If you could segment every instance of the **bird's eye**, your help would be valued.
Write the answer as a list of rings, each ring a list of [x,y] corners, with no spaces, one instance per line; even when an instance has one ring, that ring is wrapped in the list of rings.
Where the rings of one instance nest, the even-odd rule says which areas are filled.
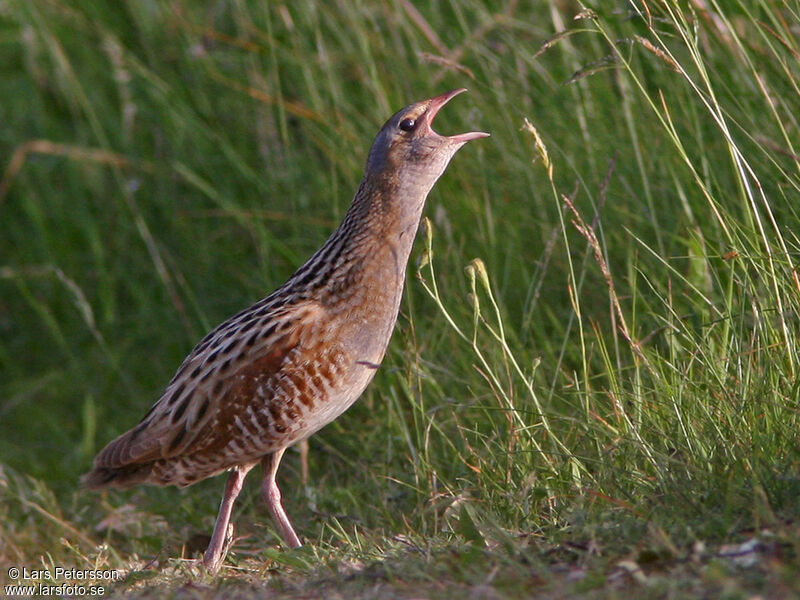
[[[401,121],[398,126],[402,130],[408,132],[413,130],[415,126],[415,120],[410,118],[406,118]]]

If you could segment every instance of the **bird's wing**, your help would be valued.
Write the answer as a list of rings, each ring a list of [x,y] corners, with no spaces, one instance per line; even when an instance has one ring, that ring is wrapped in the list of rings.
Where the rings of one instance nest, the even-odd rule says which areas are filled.
[[[229,421],[257,391],[257,386],[274,376],[303,339],[312,334],[324,309],[316,302],[305,300],[289,305],[281,304],[275,307],[255,305],[229,319],[206,336],[186,358],[160,398],[137,426],[112,441],[96,457],[94,466],[111,469],[176,457],[187,451],[193,443],[208,425],[222,420]]]

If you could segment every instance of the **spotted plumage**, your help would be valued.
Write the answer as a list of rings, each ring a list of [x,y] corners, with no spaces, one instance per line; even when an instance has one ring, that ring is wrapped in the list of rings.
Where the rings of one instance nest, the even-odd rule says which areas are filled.
[[[108,444],[96,457],[93,470],[83,479],[89,488],[124,487],[140,483],[186,486],[224,471],[230,472],[211,542],[202,562],[214,572],[224,559],[231,536],[229,521],[233,503],[249,470],[261,461],[264,471],[263,496],[285,542],[294,548],[301,543],[282,507],[275,477],[284,449],[306,438],[344,412],[366,388],[382,360],[397,317],[409,254],[427,194],[461,145],[488,134],[476,132],[446,137],[433,132],[431,123],[439,109],[462,89],[403,108],[382,127],[370,151],[364,176],[345,219],[324,245],[277,291],[214,328],[187,356],[161,396],[138,425]]]

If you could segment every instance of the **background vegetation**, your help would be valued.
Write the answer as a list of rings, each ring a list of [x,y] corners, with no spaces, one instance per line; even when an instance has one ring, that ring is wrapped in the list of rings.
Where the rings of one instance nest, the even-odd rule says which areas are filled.
[[[800,221],[800,3],[776,0],[594,2],[436,1],[321,2],[4,0],[0,2],[0,565],[4,585],[9,565],[121,568],[129,576],[113,588],[118,595],[251,596],[269,591],[289,596],[442,597],[459,593],[488,598],[530,595],[605,597],[789,597],[800,594],[798,408],[798,260]],[[428,200],[428,225],[417,241],[399,324],[383,367],[360,403],[310,441],[310,479],[303,485],[298,452],[286,456],[280,477],[286,506],[307,546],[295,552],[281,548],[252,480],[234,512],[240,538],[218,579],[200,574],[187,561],[210,531],[224,482],[218,478],[184,490],[147,488],[99,495],[77,489],[97,449],[141,418],[192,346],[215,324],[274,289],[321,244],[349,206],[372,138],[386,118],[405,104],[461,86],[471,89],[443,110],[436,127],[447,134],[480,128],[493,134],[462,149]]]

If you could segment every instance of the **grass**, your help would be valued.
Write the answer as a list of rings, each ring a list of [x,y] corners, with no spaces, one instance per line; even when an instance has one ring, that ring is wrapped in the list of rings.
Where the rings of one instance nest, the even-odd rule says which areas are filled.
[[[105,4],[72,0],[0,1],[0,154],[4,159],[0,195],[0,583],[9,584],[8,568],[117,568],[126,576],[105,593],[121,597],[447,597],[786,597],[800,595],[800,512],[798,278],[800,163],[800,4],[775,0],[601,3],[436,2],[277,3],[150,1]],[[311,439],[310,481],[302,485],[298,453],[289,452],[280,475],[286,506],[307,546],[294,552],[281,548],[254,484],[246,489],[233,515],[240,538],[219,578],[202,575],[188,561],[211,528],[223,482],[217,478],[185,490],[147,488],[97,495],[77,488],[98,448],[136,422],[160,393],[185,354],[213,325],[274,289],[324,240],[349,205],[372,137],[386,118],[406,103],[461,86],[470,88],[437,119],[439,131],[486,130],[493,136],[462,149],[431,195],[411,266],[401,316],[383,367],[366,394],[347,414]]]

